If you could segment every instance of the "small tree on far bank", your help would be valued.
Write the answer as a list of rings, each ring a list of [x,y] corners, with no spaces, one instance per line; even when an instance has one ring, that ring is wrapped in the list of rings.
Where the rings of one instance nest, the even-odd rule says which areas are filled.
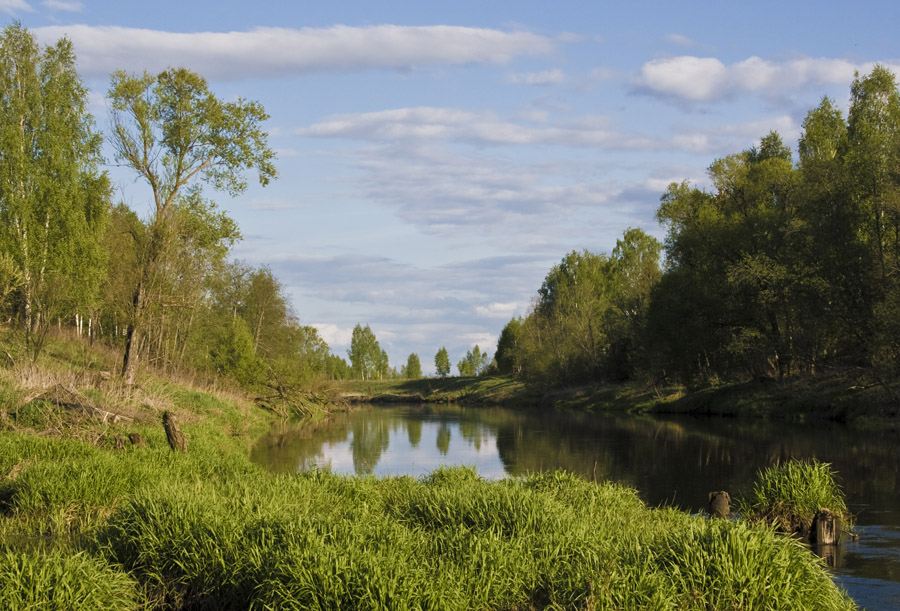
[[[458,362],[457,366],[460,376],[475,376],[481,374],[488,364],[488,354],[481,351],[477,343],[472,350],[468,351],[464,359]]]
[[[418,379],[422,377],[422,372],[420,360],[417,354],[413,353],[409,355],[407,363],[405,367],[405,377],[408,379]]]
[[[443,378],[450,374],[451,366],[448,353],[445,347],[441,347],[435,355],[435,365],[438,375]]]

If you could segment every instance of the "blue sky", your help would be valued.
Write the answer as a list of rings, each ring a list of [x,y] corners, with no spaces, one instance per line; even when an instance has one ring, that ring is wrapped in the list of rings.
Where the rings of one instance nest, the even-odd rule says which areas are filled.
[[[269,265],[284,285],[301,322],[317,326],[336,354],[344,355],[355,323],[370,324],[396,368],[414,351],[431,372],[435,351],[446,345],[455,363],[476,343],[493,353],[499,331],[512,316],[525,314],[548,269],[573,248],[609,252],[627,227],[640,227],[662,238],[653,216],[661,194],[671,181],[705,182],[705,169],[715,158],[745,149],[774,128],[794,150],[806,112],[828,94],[845,110],[855,69],[866,73],[876,61],[898,71],[900,60],[896,31],[900,9],[896,2],[829,3],[825,2],[481,2],[316,2],[158,1],[151,3],[39,0],[0,0],[0,16],[21,22],[46,43],[67,35],[74,43],[82,76],[92,91],[92,108],[100,128],[109,126],[103,99],[112,70],[154,71],[179,64],[205,75],[218,96],[259,100],[270,114],[270,143],[278,152],[279,179],[267,188],[253,187],[238,198],[209,194],[240,224],[244,237],[233,255],[254,265]],[[110,168],[118,197],[147,214],[150,193],[120,169]]]

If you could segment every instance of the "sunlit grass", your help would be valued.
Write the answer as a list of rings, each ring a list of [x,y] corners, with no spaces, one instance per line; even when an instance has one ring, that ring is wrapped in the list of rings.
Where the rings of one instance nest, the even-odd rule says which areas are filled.
[[[0,607],[76,609],[705,609],[853,609],[854,605],[830,580],[816,557],[788,538],[776,537],[770,529],[692,517],[676,510],[647,508],[633,489],[610,483],[596,484],[563,472],[486,482],[471,468],[440,469],[423,478],[354,478],[319,472],[274,475],[249,460],[249,441],[269,424],[271,415],[236,397],[215,395],[162,380],[151,380],[135,390],[99,385],[79,390],[97,404],[136,416],[129,423],[103,423],[41,399],[29,400],[14,370],[0,374],[3,427],[0,444]],[[160,421],[162,409],[174,411],[189,443],[187,453],[170,451]],[[113,438],[139,432],[147,444],[116,450]],[[31,382],[59,383],[65,376],[37,371],[24,376]],[[502,391],[487,381],[477,380],[486,393]],[[444,388],[467,393],[472,384]]]
[[[792,460],[762,469],[758,474],[750,494],[740,502],[740,510],[745,516],[774,525],[783,532],[808,532],[819,509],[828,509],[840,516],[846,529],[852,527],[853,519],[845,503],[845,498],[830,464],[812,460]]]
[[[101,609],[109,611],[132,610],[139,608],[136,582],[121,570],[83,552],[68,552],[55,550],[38,552],[18,552],[10,550],[0,550],[0,604],[5,610],[55,609],[71,611],[95,611]]]

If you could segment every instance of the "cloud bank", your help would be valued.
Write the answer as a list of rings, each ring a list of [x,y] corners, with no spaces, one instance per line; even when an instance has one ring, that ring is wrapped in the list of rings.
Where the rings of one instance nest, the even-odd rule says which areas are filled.
[[[230,80],[280,76],[325,71],[357,71],[371,69],[411,69],[440,65],[454,65],[487,63],[504,64],[517,57],[548,53],[555,45],[551,39],[528,32],[454,26],[408,26],[384,25],[361,27],[338,25],[327,28],[304,28],[300,29],[261,27],[245,32],[206,32],[182,33],[113,26],[70,25],[36,28],[34,32],[42,42],[51,42],[65,36],[72,40],[78,52],[79,68],[83,73],[105,75],[117,69],[158,71],[170,66],[186,65],[208,77]],[[9,10],[26,4],[20,0],[0,0],[0,10]]]
[[[755,56],[727,65],[718,59],[710,57],[679,56],[649,61],[642,66],[635,83],[639,91],[684,102],[710,102],[722,100],[747,92],[765,95],[779,95],[785,92],[810,86],[845,85],[851,82],[856,71],[867,73],[873,68],[874,63],[856,64],[842,59],[805,57],[782,62],[775,62]],[[887,65],[896,72],[897,66]]]

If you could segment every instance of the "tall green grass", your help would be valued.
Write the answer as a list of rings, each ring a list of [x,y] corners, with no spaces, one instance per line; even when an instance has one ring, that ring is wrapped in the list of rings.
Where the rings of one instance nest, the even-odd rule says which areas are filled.
[[[68,609],[572,609],[854,609],[853,603],[831,582],[817,557],[791,539],[774,536],[771,529],[692,517],[676,510],[647,508],[632,489],[609,483],[595,484],[566,473],[547,473],[514,480],[485,481],[469,468],[438,469],[426,478],[353,478],[322,472],[272,475],[249,460],[248,433],[259,429],[265,418],[234,402],[168,386],[161,390],[188,438],[188,453],[170,452],[155,408],[148,407],[134,425],[83,424],[79,440],[42,436],[25,430],[0,433],[0,607]],[[140,431],[148,445],[117,451],[101,440]]]
[[[169,485],[139,494],[120,507],[94,539],[97,553],[123,566],[152,593],[152,599],[171,608],[262,609],[502,609],[578,608],[705,609],[711,608],[852,609],[853,605],[832,583],[814,555],[791,540],[746,525],[698,519],[673,510],[651,510],[630,490],[609,484],[596,485],[566,474],[545,474],[522,480],[484,481],[468,469],[443,469],[426,478],[351,478],[319,473],[282,477],[261,475],[253,481],[196,481],[186,486]]]
[[[96,611],[100,609],[110,611],[122,611],[139,609],[139,600],[136,582],[121,570],[83,552],[67,553],[62,551],[24,552],[0,551],[0,606],[5,609],[22,610]]]
[[[843,492],[837,481],[837,475],[828,463],[824,463],[814,460],[793,460],[771,466],[760,470],[750,494],[739,501],[740,512],[752,520],[773,524],[783,533],[805,533],[809,531],[814,517],[820,509],[829,509],[840,516],[846,529],[853,526],[853,517],[847,508]]]

